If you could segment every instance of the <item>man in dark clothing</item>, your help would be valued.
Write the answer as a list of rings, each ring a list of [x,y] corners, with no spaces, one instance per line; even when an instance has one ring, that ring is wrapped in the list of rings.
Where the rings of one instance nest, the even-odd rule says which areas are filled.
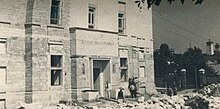
[[[123,102],[125,97],[124,95],[123,88],[122,87],[118,88],[120,89],[118,93],[118,99],[117,97],[118,101],[119,102]]]
[[[137,89],[136,84],[134,80],[134,77],[131,81],[129,88],[131,95],[132,98],[136,98],[137,93]]]
[[[176,95],[177,93],[175,80],[175,76],[174,73],[169,73],[167,78],[166,83],[167,87],[166,85],[167,89],[167,92],[169,96]]]
[[[124,99],[124,95],[123,88],[118,88],[120,89],[118,93],[118,99]]]

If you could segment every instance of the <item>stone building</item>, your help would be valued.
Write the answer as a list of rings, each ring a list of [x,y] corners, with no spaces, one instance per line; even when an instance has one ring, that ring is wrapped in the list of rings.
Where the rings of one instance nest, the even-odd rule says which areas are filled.
[[[140,10],[134,2],[136,0],[1,0],[0,7],[0,86],[0,108],[4,108],[11,109],[19,102],[31,103],[36,102],[57,102],[61,100],[77,99],[82,100],[82,90],[97,90],[101,96],[105,96],[104,91],[104,87],[106,80],[111,83],[113,90],[122,86],[127,89],[128,77],[138,77],[141,82],[145,84],[147,93],[152,93],[154,89],[153,50],[152,27],[152,13],[151,9],[144,8]]]

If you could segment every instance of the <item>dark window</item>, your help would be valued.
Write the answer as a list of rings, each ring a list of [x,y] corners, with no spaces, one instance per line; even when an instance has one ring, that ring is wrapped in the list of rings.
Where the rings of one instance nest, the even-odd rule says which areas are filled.
[[[51,55],[51,85],[56,86],[57,85],[61,85],[62,81],[61,83],[62,79],[62,56],[60,55]]]
[[[127,69],[122,69],[121,72],[121,81],[126,82],[127,80]]]
[[[59,24],[60,10],[60,1],[58,0],[52,0],[51,10],[50,21],[51,24]]]
[[[61,85],[61,83],[62,77],[61,79],[62,75],[62,70],[51,70],[51,85]]]
[[[120,58],[120,67],[127,67],[127,58]]]
[[[120,65],[121,75],[120,73],[121,77],[121,81],[125,82],[126,80],[127,82],[127,58],[120,58]]]
[[[62,61],[61,63],[62,59],[62,56],[58,55],[52,55],[51,58],[51,67],[62,67]]]
[[[90,28],[94,28],[95,24],[94,21],[95,23],[95,8],[93,7],[89,7],[88,20],[88,25],[89,23],[88,27]]]

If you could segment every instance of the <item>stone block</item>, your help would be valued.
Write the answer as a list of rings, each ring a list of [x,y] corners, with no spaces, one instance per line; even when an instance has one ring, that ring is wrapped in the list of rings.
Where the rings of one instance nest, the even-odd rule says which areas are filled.
[[[82,100],[85,101],[91,101],[96,100],[99,95],[99,92],[97,91],[84,91],[86,92],[82,92]]]

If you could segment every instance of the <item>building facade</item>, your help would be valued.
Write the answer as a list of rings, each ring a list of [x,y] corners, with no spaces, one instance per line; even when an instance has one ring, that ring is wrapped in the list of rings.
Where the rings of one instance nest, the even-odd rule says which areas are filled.
[[[0,9],[0,76],[0,108],[4,108],[11,109],[19,102],[31,103],[36,102],[56,102],[61,100],[78,99],[82,99],[82,90],[97,90],[101,96],[105,96],[104,87],[106,81],[110,82],[113,90],[122,86],[127,89],[128,77],[139,77],[139,80],[145,85],[147,93],[153,93],[155,89],[154,83],[153,52],[152,25],[152,11],[145,8],[140,10],[134,2],[136,0],[12,0],[1,0]]]

